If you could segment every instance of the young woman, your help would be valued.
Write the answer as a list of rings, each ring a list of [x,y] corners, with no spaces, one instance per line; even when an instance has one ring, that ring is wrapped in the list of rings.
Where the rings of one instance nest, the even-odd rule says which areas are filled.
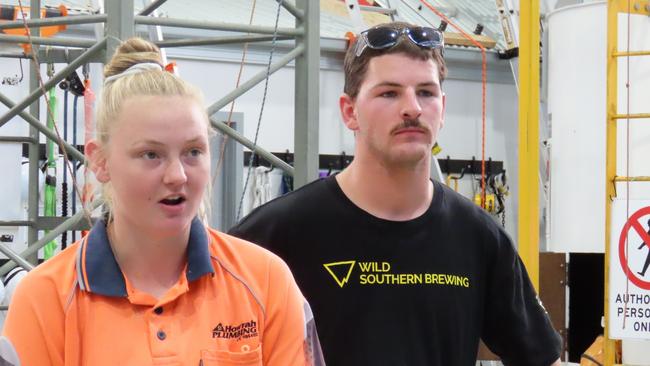
[[[286,265],[275,255],[250,243],[207,228],[201,218],[204,198],[210,177],[209,126],[201,95],[196,89],[163,68],[159,50],[149,42],[136,38],[125,41],[104,71],[106,77],[97,116],[97,138],[85,146],[96,179],[101,183],[108,214],[94,225],[89,235],[28,274],[14,294],[3,334],[15,350],[22,366],[73,365],[273,365],[282,366],[319,364],[320,351],[309,307],[297,287]]]

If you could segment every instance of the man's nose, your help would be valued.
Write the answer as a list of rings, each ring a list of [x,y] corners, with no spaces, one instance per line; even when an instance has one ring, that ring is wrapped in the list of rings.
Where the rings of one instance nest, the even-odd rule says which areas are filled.
[[[422,109],[417,97],[416,93],[413,91],[408,91],[403,94],[402,99],[401,114],[402,118],[407,119],[415,119],[419,118],[422,112]]]

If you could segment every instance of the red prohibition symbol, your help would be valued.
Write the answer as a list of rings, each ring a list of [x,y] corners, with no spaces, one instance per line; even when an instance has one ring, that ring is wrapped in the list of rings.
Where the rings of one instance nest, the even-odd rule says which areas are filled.
[[[633,228],[645,244],[650,249],[650,236],[639,220],[641,218],[650,214],[650,207],[645,207],[640,209],[630,216],[621,231],[619,242],[619,258],[621,266],[627,277],[630,281],[640,288],[650,290],[650,281],[645,281],[637,276],[637,272],[633,271],[628,264],[628,259],[626,251],[626,241],[629,230]],[[636,249],[636,243],[632,246]]]

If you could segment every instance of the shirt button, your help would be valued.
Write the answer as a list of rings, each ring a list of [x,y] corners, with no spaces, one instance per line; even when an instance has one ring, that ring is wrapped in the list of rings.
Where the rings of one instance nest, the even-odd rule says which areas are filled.
[[[163,330],[159,330],[157,333],[157,338],[162,341],[166,339],[166,334]]]
[[[163,313],[163,307],[156,307],[154,310],[155,314],[160,315]]]

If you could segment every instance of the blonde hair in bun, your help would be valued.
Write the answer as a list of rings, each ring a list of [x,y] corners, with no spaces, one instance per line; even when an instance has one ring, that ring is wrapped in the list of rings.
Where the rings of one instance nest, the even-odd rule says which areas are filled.
[[[139,96],[176,96],[187,97],[197,102],[202,108],[204,104],[202,93],[195,87],[172,73],[165,71],[160,50],[157,46],[146,40],[135,37],[124,41],[116,51],[109,63],[104,68],[104,78],[120,75],[109,82],[105,82],[97,109],[96,132],[96,138],[104,149],[110,142],[110,138],[114,121],[118,118],[122,106],[126,101]],[[111,218],[112,199],[110,183],[102,184],[102,196]],[[133,73],[122,74],[131,67],[141,63],[154,63],[160,65],[160,69],[143,69]],[[204,220],[208,205],[205,201],[198,213]],[[205,114],[206,128],[210,133],[209,118]],[[208,191],[205,198],[210,199]]]

